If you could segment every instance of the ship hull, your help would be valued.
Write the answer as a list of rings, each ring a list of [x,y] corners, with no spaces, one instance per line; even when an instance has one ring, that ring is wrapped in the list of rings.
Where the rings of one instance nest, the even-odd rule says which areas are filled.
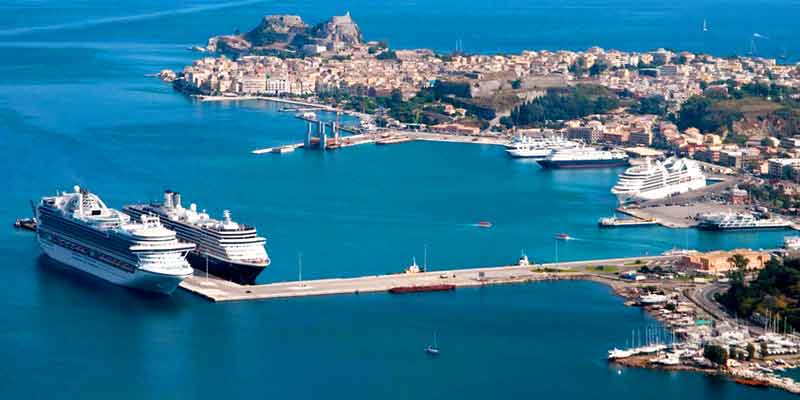
[[[531,151],[511,149],[507,149],[506,152],[510,158],[522,158],[536,160],[544,160],[553,152],[549,151]]]
[[[168,275],[153,273],[139,269],[129,272],[113,266],[75,251],[70,250],[48,241],[40,238],[39,240],[42,251],[50,258],[58,262],[116,285],[144,291],[168,295],[172,294],[183,280],[190,275]]]
[[[265,266],[232,262],[218,259],[212,257],[208,257],[208,273],[212,275],[244,285],[250,285],[254,284],[257,277],[265,268]],[[195,252],[192,252],[186,257],[192,267],[202,273],[206,271],[206,257]]]
[[[431,285],[413,286],[408,286],[394,287],[389,289],[388,292],[394,294],[399,294],[416,293],[427,292],[450,291],[455,290],[456,286],[451,284],[435,284]]]
[[[546,159],[538,161],[543,168],[552,169],[583,169],[602,168],[623,167],[629,165],[628,161],[624,159],[596,160],[552,160]]]
[[[784,230],[791,229],[789,225],[762,226],[721,226],[714,224],[701,224],[696,227],[701,230],[712,231],[744,231],[767,230]]]

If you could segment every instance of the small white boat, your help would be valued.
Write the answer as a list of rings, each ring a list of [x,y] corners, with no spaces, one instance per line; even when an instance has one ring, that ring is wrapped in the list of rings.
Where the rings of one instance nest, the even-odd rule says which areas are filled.
[[[632,350],[623,350],[615,348],[609,351],[608,352],[608,358],[609,360],[613,360],[627,358],[635,354]]]
[[[427,346],[424,350],[427,354],[432,355],[439,355],[440,353],[437,342],[437,337],[436,332],[434,332],[433,339],[433,345],[431,345]]]

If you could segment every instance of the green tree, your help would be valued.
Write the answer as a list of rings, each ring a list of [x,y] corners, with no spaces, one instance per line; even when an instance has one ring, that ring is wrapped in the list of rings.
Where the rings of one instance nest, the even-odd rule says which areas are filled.
[[[707,344],[704,348],[703,354],[705,358],[718,365],[725,365],[727,361],[728,357],[728,351],[724,347],[717,345],[711,344]]]
[[[391,50],[387,50],[380,53],[376,56],[376,59],[381,60],[392,60],[397,59],[397,56],[395,51]]]
[[[589,75],[592,76],[598,76],[608,69],[608,65],[604,62],[600,61],[598,61],[593,64],[589,70]]]
[[[727,260],[731,267],[729,273],[729,277],[734,284],[744,284],[744,280],[749,262],[748,258],[740,254],[735,254],[730,257]]]
[[[657,95],[655,96],[650,96],[641,98],[638,103],[631,107],[631,112],[638,114],[651,114],[663,116],[667,113],[667,104],[663,96]]]
[[[753,343],[748,343],[747,348],[747,359],[748,361],[752,360],[755,356],[756,352],[755,345],[754,347]]]
[[[588,69],[586,64],[586,60],[582,57],[580,57],[572,64],[569,66],[568,70],[577,76],[581,76],[586,75]]]

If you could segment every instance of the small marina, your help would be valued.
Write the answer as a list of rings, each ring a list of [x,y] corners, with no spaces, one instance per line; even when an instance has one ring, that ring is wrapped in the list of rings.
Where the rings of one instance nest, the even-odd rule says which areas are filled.
[[[786,329],[775,316],[768,320],[761,326],[710,309],[709,293],[715,290],[713,285],[656,285],[648,288],[616,286],[615,292],[628,300],[627,304],[640,306],[664,325],[647,329],[643,332],[635,330],[625,342],[628,346],[608,350],[609,363],[627,367],[655,369],[671,371],[690,371],[727,377],[739,384],[757,387],[771,387],[800,395],[800,383],[779,374],[797,366],[800,361],[800,337]],[[714,359],[709,347],[725,350],[727,356],[724,361]]]

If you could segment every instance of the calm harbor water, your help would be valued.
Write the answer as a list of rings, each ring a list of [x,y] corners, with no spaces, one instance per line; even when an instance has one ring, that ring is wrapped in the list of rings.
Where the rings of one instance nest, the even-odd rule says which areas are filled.
[[[506,159],[499,148],[468,145],[417,143],[381,147],[363,146],[325,154],[301,151],[281,156],[250,156],[251,149],[301,140],[305,125],[274,105],[260,102],[196,103],[145,74],[185,65],[198,55],[184,49],[212,34],[252,26],[261,14],[293,11],[313,21],[350,9],[369,38],[385,38],[398,47],[426,46],[445,50],[459,37],[467,50],[487,52],[539,48],[584,48],[594,44],[633,50],[662,46],[727,54],[738,51],[756,31],[798,49],[789,39],[797,2],[737,3],[737,13],[729,3],[663,3],[518,2],[489,9],[477,2],[453,6],[427,0],[404,6],[358,1],[335,4],[308,0],[297,4],[144,2],[110,8],[91,1],[67,6],[51,2],[14,2],[0,6],[0,116],[0,162],[5,175],[0,224],[31,213],[28,201],[81,183],[115,206],[158,198],[166,187],[183,192],[184,198],[217,215],[227,207],[237,219],[255,224],[268,238],[273,263],[261,282],[295,279],[297,253],[303,253],[305,278],[351,276],[399,271],[428,244],[430,267],[466,267],[512,263],[523,249],[535,261],[645,255],[687,245],[701,249],[778,246],[783,232],[716,234],[658,228],[599,230],[595,220],[612,212],[614,200],[608,191],[619,171],[542,171],[534,164]],[[783,398],[783,393],[757,391],[702,376],[609,368],[603,359],[606,348],[623,344],[631,330],[655,323],[636,309],[624,308],[605,286],[581,282],[548,283],[415,296],[370,295],[214,305],[178,291],[172,298],[153,298],[98,282],[42,259],[32,234],[0,228],[0,308],[0,398],[33,397],[201,398],[269,396],[285,397],[432,398],[455,393],[464,398],[531,396],[578,398],[600,394],[658,398]],[[421,352],[437,330],[444,356],[430,361]],[[694,33],[705,16],[715,36],[700,41]],[[565,231],[578,240],[558,244],[552,236]],[[488,231],[474,226],[480,219],[496,224]],[[431,36],[440,22],[447,34]],[[475,30],[469,24],[483,20],[485,29]]]

